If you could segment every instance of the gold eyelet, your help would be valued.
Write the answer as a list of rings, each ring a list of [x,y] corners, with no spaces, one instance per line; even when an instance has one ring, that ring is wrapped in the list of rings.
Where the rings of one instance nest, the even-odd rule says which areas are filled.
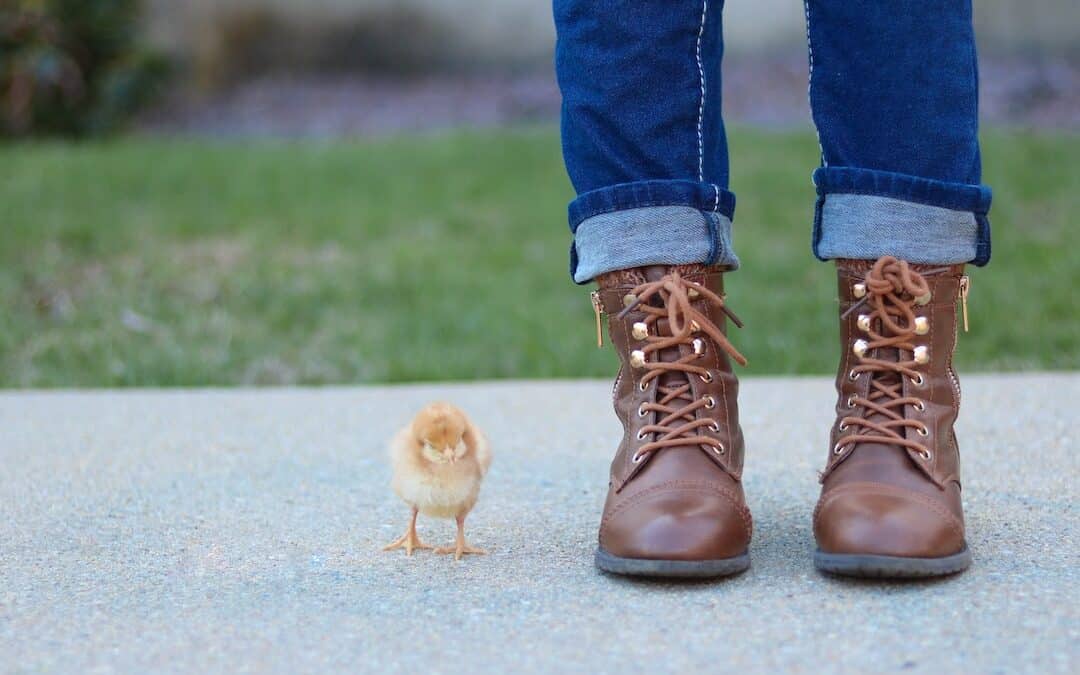
[[[865,355],[869,344],[866,340],[862,339],[857,339],[853,344],[852,350],[855,355],[861,358]]]
[[[648,325],[644,322],[634,322],[632,329],[632,335],[635,340],[645,340],[648,336]]]
[[[854,381],[858,379],[859,375],[853,368],[849,372],[848,376],[849,380],[850,380]]]
[[[646,363],[646,356],[644,351],[640,350],[633,350],[630,354],[629,362],[632,367],[637,368],[643,368]]]
[[[704,374],[699,376],[701,380],[705,383],[709,383],[713,382],[713,376],[709,371]]]
[[[917,401],[913,406],[916,411],[921,412],[925,412],[926,408],[925,404],[921,401]]]
[[[925,424],[920,427],[916,428],[916,432],[921,436],[925,437],[929,435],[929,431]]]
[[[912,384],[917,387],[922,387],[925,383],[925,379],[921,373],[919,373],[917,378],[909,378]]]
[[[915,347],[913,351],[913,360],[918,364],[925,364],[929,362],[930,358],[929,351],[927,346],[920,345]]]
[[[716,406],[716,401],[714,397],[710,395],[705,397],[706,406],[705,404],[705,408],[711,409]]]
[[[922,459],[927,461],[931,459],[933,454],[928,451],[925,451],[923,452],[918,453]]]
[[[856,298],[863,298],[866,294],[866,287],[864,283],[855,283],[852,288],[852,295]]]
[[[855,407],[854,401],[857,395],[853,394],[848,397],[846,404],[847,408],[851,408]]]
[[[914,332],[918,335],[924,335],[929,333],[930,328],[928,318],[924,316],[916,316],[914,322]]]
[[[622,300],[624,307],[629,307],[634,304],[637,300],[637,296],[633,294],[625,294]]]
[[[638,387],[639,391],[643,392],[647,390],[648,386],[647,385],[644,381],[640,381]]]
[[[709,424],[708,428],[713,432],[716,433],[720,432],[720,428],[719,424],[715,421],[713,421]]]
[[[695,338],[692,343],[693,352],[699,357],[705,355],[705,341],[699,338]]]
[[[930,303],[932,299],[932,294],[929,290],[927,293],[914,299],[915,304],[922,306],[926,305]]]
[[[861,331],[865,332],[869,332],[871,325],[871,319],[869,315],[862,314],[857,317],[857,326]]]
[[[718,446],[713,446],[713,450],[716,454],[721,455],[725,454],[726,450],[722,443]]]

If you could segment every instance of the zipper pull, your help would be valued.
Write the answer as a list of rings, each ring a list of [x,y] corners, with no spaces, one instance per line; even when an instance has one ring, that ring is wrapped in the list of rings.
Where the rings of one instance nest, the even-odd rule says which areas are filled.
[[[597,343],[598,348],[603,348],[603,340],[602,321],[601,317],[603,312],[602,306],[600,298],[600,294],[598,290],[592,290],[590,296],[595,315]]]
[[[969,328],[967,301],[970,289],[970,278],[966,275],[960,277],[959,286],[959,297],[961,301],[963,319],[964,333],[968,332]]]

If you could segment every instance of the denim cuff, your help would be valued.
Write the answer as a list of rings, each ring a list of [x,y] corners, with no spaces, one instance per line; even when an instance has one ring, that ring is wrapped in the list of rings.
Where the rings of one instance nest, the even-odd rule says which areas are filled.
[[[915,263],[936,264],[972,263],[978,266],[986,265],[990,257],[990,227],[987,215],[991,200],[991,192],[987,186],[951,183],[890,172],[844,167],[827,167],[813,172],[818,195],[813,234],[814,255],[823,260],[839,258],[872,259],[885,255],[893,255]]]
[[[571,250],[571,275],[576,283],[582,284],[605,272],[656,264],[721,264],[736,268],[739,262],[731,245],[731,220],[720,213],[705,211],[689,206],[651,206],[600,214],[584,220],[577,226]]]
[[[690,206],[702,211],[718,212],[731,221],[736,201],[733,193],[714,184],[687,180],[651,180],[619,184],[583,193],[570,203],[568,211],[570,228],[575,233],[582,222],[597,215],[630,209],[658,206]]]
[[[652,180],[619,184],[584,193],[570,203],[568,211],[570,228],[575,237],[570,250],[570,273],[575,282],[582,284],[605,272],[652,264],[723,264],[736,267],[738,262],[731,245],[731,222],[735,205],[735,194],[714,184],[685,180]]]

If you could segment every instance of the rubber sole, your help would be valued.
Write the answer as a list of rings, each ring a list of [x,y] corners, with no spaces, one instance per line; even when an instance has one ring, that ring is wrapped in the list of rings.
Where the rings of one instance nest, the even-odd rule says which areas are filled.
[[[816,568],[825,573],[849,577],[909,579],[934,577],[955,574],[968,568],[972,562],[972,554],[966,546],[963,550],[953,555],[937,558],[918,558],[876,555],[826,553],[818,550],[814,554],[814,563]]]
[[[697,561],[641,559],[618,557],[598,548],[595,555],[595,565],[601,571],[617,575],[662,578],[711,578],[728,576],[740,573],[748,569],[750,565],[749,552],[732,558]]]

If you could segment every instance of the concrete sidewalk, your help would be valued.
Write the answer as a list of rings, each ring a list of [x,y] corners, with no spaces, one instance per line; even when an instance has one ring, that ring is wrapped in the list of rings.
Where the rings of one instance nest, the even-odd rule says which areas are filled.
[[[964,377],[964,404],[958,430],[964,463],[965,500],[975,565],[964,575],[940,581],[902,584],[833,580],[812,570],[810,522],[832,414],[832,383],[824,379],[748,379],[740,397],[748,448],[746,488],[755,519],[752,570],[740,577],[713,583],[664,583],[622,580],[597,574],[591,562],[610,455],[618,436],[607,382],[512,383],[304,390],[0,393],[0,670],[90,672],[198,671],[541,672],[753,671],[1076,672],[1080,667],[1080,624],[1076,509],[1080,462],[1076,437],[1080,374]],[[389,490],[384,441],[416,408],[432,398],[453,399],[472,414],[494,441],[495,463],[470,523],[471,538],[493,553],[456,563],[445,556],[378,551],[403,530],[408,513]],[[452,540],[452,525],[421,521],[421,534],[435,544]]]

